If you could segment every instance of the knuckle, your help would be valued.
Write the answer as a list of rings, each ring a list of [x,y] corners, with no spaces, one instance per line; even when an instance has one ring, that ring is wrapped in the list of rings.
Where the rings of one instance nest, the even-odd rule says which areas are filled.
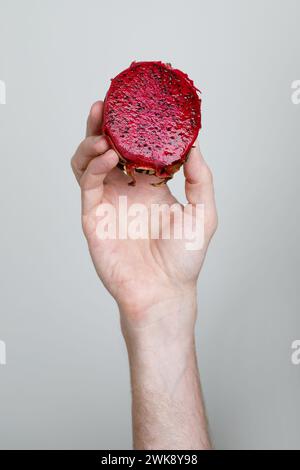
[[[76,156],[85,152],[86,144],[86,140],[88,139],[85,139],[81,141],[78,146],[74,156],[76,157]]]
[[[76,154],[74,154],[71,159],[70,162],[71,169],[72,169],[75,174],[77,173],[76,158]]]
[[[88,144],[90,153],[91,153],[95,155],[102,153],[108,149],[108,146],[106,141],[104,137],[102,136],[95,136],[88,138],[89,140],[87,144]]]
[[[81,190],[83,190],[87,189],[87,176],[86,172],[84,173],[83,173],[79,181],[79,183]]]
[[[75,153],[72,157],[70,161],[70,165],[73,172],[77,180],[78,180],[80,175],[79,158],[79,150],[77,149]]]

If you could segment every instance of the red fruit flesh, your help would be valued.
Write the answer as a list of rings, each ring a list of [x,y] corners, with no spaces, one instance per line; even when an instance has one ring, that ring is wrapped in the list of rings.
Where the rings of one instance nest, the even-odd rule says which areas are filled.
[[[122,72],[113,79],[105,100],[103,130],[111,141],[125,167],[132,169],[147,169],[161,177],[171,177],[185,160],[196,138],[201,127],[201,101],[193,83],[186,74],[161,62],[134,62],[130,67]]]

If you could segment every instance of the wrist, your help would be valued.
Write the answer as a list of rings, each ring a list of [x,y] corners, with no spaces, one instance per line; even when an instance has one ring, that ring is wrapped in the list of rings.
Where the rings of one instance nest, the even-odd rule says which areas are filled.
[[[160,293],[160,299],[145,307],[141,306],[140,308],[136,305],[134,310],[132,310],[120,305],[120,319],[122,332],[129,350],[134,348],[136,351],[154,348],[161,348],[162,345],[164,349],[185,348],[183,349],[191,348],[194,343],[194,332],[197,310],[197,294],[196,285],[173,293],[162,291]]]
[[[162,295],[161,300],[145,309],[130,311],[120,307],[120,312],[122,331],[125,339],[129,357],[132,396],[134,449],[206,449],[210,448],[209,438],[206,430],[207,426],[201,392],[194,337],[194,330],[197,308],[196,285],[193,288],[178,292],[172,296]]]

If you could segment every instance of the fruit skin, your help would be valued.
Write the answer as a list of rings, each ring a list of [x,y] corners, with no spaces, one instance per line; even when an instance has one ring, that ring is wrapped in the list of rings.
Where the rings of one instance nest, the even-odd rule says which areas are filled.
[[[201,100],[191,79],[184,73],[177,69],[173,69],[169,63],[153,62],[133,62],[130,67],[119,74],[112,81],[104,102],[103,131],[119,156],[119,167],[128,175],[132,177],[131,185],[135,184],[134,171],[155,175],[162,179],[161,184],[170,179],[186,160],[190,150],[196,139],[201,126]]]

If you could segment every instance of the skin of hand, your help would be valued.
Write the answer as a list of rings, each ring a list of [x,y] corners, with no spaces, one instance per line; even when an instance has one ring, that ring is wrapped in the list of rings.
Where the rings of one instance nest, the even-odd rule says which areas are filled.
[[[198,145],[192,148],[188,160],[184,165],[186,197],[191,206],[204,204],[204,247],[193,252],[186,249],[185,240],[163,239],[99,239],[96,231],[99,207],[106,202],[117,208],[119,196],[126,196],[128,206],[134,203],[144,203],[149,209],[152,204],[164,204],[171,205],[177,202],[167,185],[156,187],[149,184],[158,179],[138,173],[136,187],[128,186],[130,179],[117,168],[118,156],[101,133],[103,102],[99,101],[92,106],[88,119],[86,138],[80,144],[71,161],[72,168],[81,189],[82,211],[82,225],[95,268],[100,278],[119,306],[122,330],[129,354],[133,395],[133,431],[135,448],[209,448],[204,409],[201,396],[194,344],[194,328],[197,310],[196,283],[210,241],[217,227],[217,216],[211,172],[202,156]],[[179,425],[181,432],[176,431]]]

